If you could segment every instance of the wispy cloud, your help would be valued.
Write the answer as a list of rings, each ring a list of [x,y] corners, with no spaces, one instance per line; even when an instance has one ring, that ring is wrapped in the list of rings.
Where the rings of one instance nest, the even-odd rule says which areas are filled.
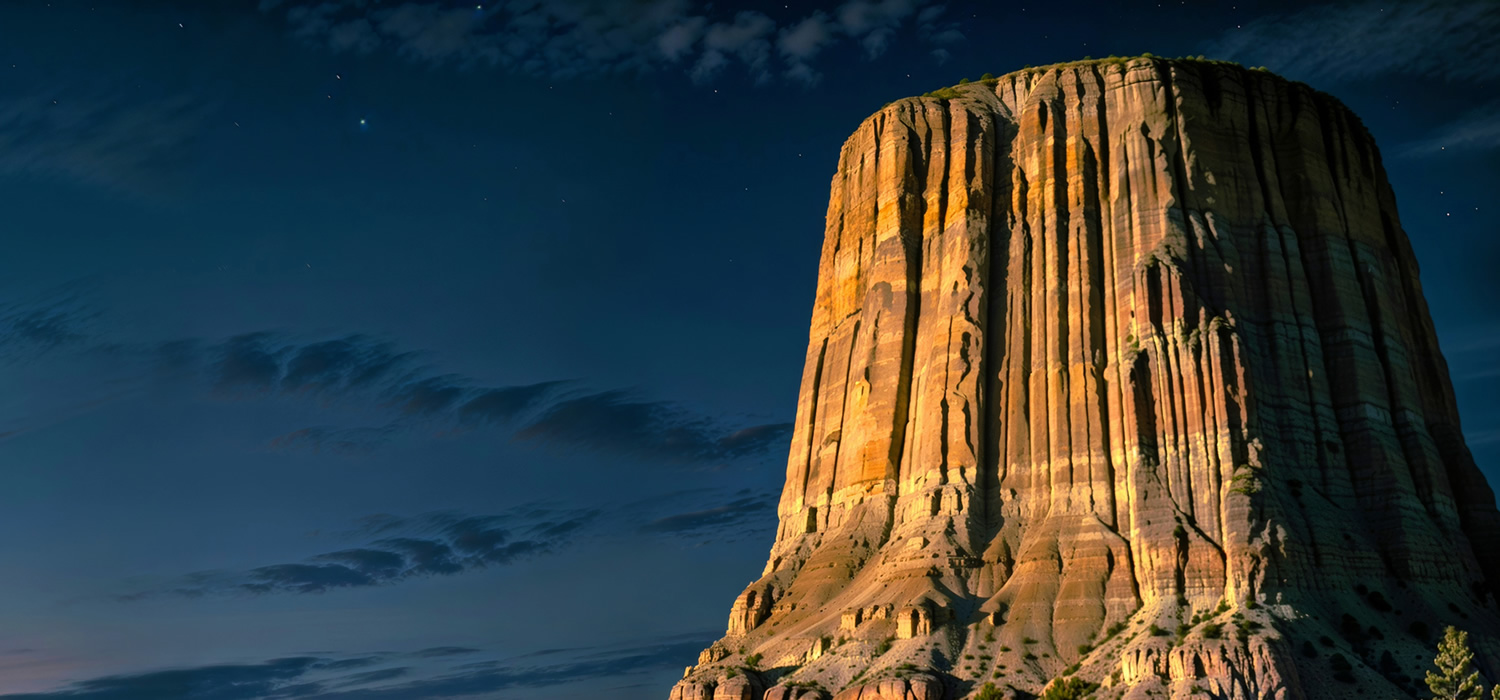
[[[4,695],[8,700],[52,700],[56,699],[89,700],[144,700],[148,698],[213,698],[217,700],[253,700],[263,698],[294,697],[317,688],[296,684],[299,679],[318,670],[323,659],[312,657],[289,657],[252,664],[225,664],[101,677],[82,681],[54,692]]]
[[[1316,6],[1290,14],[1266,16],[1229,31],[1207,47],[1206,54],[1251,65],[1264,65],[1280,73],[1306,81],[1369,80],[1392,75],[1452,81],[1488,81],[1500,78],[1500,14],[1491,0],[1416,0],[1409,2],[1369,2]]]
[[[336,52],[367,53],[384,50],[423,64],[497,68],[514,73],[562,78],[678,69],[698,81],[708,81],[735,67],[761,83],[779,75],[809,83],[818,78],[810,63],[825,48],[846,39],[873,59],[884,52],[902,28],[914,28],[916,40],[936,47],[963,38],[955,25],[941,21],[940,6],[928,0],[848,0],[827,11],[817,10],[801,19],[781,24],[762,12],[750,10],[727,14],[710,3],[687,0],[537,0],[515,3],[486,3],[459,7],[416,1],[382,5],[353,0],[313,1],[262,0],[260,9],[283,16],[293,36]]]
[[[0,695],[4,700],[162,700],[168,698],[215,700],[266,700],[278,698],[305,698],[309,700],[424,700],[471,697],[517,688],[545,688],[604,678],[628,677],[681,665],[714,637],[709,632],[641,640],[620,646],[554,650],[546,654],[530,654],[506,660],[492,660],[430,670],[408,665],[347,672],[352,669],[409,658],[437,660],[449,655],[410,654],[342,657],[332,654],[285,657],[254,663],[218,664],[105,676],[80,681],[48,692]]]
[[[730,502],[707,508],[674,513],[656,518],[644,524],[641,529],[645,532],[677,535],[698,538],[715,538],[722,535],[762,529],[774,525],[775,495],[768,493],[757,493],[744,489],[736,493]]]
[[[526,560],[561,552],[582,540],[605,533],[638,533],[692,542],[696,546],[734,541],[767,533],[775,524],[776,494],[770,491],[698,489],[661,494],[638,502],[600,507],[521,506],[493,515],[476,515],[447,511],[410,517],[376,513],[359,519],[352,528],[334,536],[352,545],[288,561],[244,569],[194,572],[159,581],[112,597],[117,602],[128,603],[165,598],[199,598],[280,594],[302,595],[389,585],[431,577],[455,576],[495,567],[517,565]],[[430,647],[413,653],[418,658],[457,656],[478,652],[471,647]]]
[[[629,529],[641,535],[661,538],[691,547],[716,546],[748,539],[763,539],[773,532],[777,521],[776,504],[779,491],[767,489],[750,489],[698,488],[660,494],[639,501],[618,505],[618,518],[624,521]]]
[[[654,459],[710,461],[735,458],[761,452],[790,436],[790,424],[763,425],[727,432],[711,420],[693,416],[670,404],[636,399],[623,392],[608,391],[567,397],[550,406],[515,435],[520,439]]]
[[[1467,443],[1472,446],[1486,445],[1500,442],[1500,428],[1478,428],[1465,431]]]
[[[223,401],[304,401],[328,411],[329,418],[355,412],[373,424],[317,423],[266,438],[267,451],[357,457],[371,453],[403,435],[451,436],[481,430],[492,431],[522,443],[563,450],[583,450],[672,464],[728,461],[758,455],[783,446],[791,431],[788,423],[749,425],[709,415],[674,402],[646,397],[635,391],[589,388],[578,382],[558,380],[512,385],[487,385],[432,367],[422,352],[401,348],[392,342],[360,334],[306,341],[271,332],[244,333],[220,340],[188,339],[131,345],[114,342],[94,327],[99,315],[72,295],[40,302],[0,305],[0,361],[13,363],[54,356],[58,348],[109,353],[113,399],[150,378],[170,380]],[[29,415],[18,428],[0,432],[23,432],[47,416]]]
[[[60,298],[37,304],[16,304],[0,306],[0,357],[14,359],[22,355],[55,350],[59,347],[82,344],[90,338],[84,327],[97,315],[83,308],[75,298]]]
[[[149,195],[168,182],[169,175],[185,156],[186,148],[199,134],[216,107],[201,100],[182,96],[141,97],[138,93],[123,90],[76,87],[0,99],[0,175],[82,183],[133,196]]]
[[[482,386],[455,375],[438,373],[418,362],[419,353],[399,351],[389,343],[358,335],[303,344],[260,333],[240,335],[197,350],[180,344],[167,356],[185,370],[201,369],[217,394],[229,398],[315,397],[324,401],[371,400],[389,409],[393,423],[384,426],[347,428],[314,425],[270,439],[270,449],[358,455],[380,446],[405,426],[442,423],[460,431],[489,427],[508,428],[515,439],[560,448],[589,450],[676,463],[734,459],[763,452],[779,445],[791,434],[787,423],[734,427],[668,402],[647,399],[619,390],[591,391],[558,381],[512,386]]]
[[[1407,144],[1399,149],[1399,155],[1414,157],[1458,156],[1462,154],[1489,151],[1500,147],[1500,100],[1469,112],[1438,128],[1421,140]]]
[[[201,572],[187,575],[152,588],[116,596],[119,602],[132,602],[166,596],[195,598],[218,595],[319,594],[333,590],[387,585],[415,578],[452,575],[514,563],[522,559],[555,552],[599,515],[598,510],[554,510],[536,507],[524,507],[496,516],[475,516],[441,512],[413,518],[376,516],[366,519],[359,533],[367,540],[358,546],[317,554],[297,562],[273,564],[236,572]],[[465,653],[455,646],[424,650],[424,657]]]
[[[501,663],[486,667],[474,667],[455,673],[378,688],[372,688],[343,693],[310,694],[310,700],[412,700],[435,698],[467,697],[519,688],[543,688],[602,678],[619,678],[683,665],[683,659],[693,660],[711,636],[675,640],[649,641],[623,648],[593,651],[553,664],[538,665],[515,663]]]

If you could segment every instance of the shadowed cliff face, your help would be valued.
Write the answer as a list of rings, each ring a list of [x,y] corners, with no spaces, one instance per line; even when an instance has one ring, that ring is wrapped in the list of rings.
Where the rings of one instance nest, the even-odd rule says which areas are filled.
[[[1051,679],[1069,673],[1129,697],[1202,688],[1218,698],[1333,697],[1355,691],[1403,695],[1414,691],[1445,623],[1471,630],[1483,672],[1500,677],[1500,623],[1491,589],[1500,579],[1500,516],[1462,438],[1451,385],[1422,295],[1418,272],[1374,143],[1355,117],[1333,99],[1266,73],[1210,63],[1137,59],[1065,65],[958,87],[956,97],[901,99],[866,120],[846,143],[833,181],[809,343],[775,544],[764,574],[734,602],[726,638],[704,652],[673,698],[962,698],[984,683],[1035,694]]]

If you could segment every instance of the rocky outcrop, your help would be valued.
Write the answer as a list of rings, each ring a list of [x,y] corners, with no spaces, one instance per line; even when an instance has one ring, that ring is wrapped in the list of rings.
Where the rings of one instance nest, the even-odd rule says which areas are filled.
[[[1414,692],[1444,624],[1470,630],[1483,673],[1500,677],[1500,624],[1493,590],[1500,581],[1500,514],[1462,438],[1453,392],[1378,150],[1354,114],[1326,95],[1267,73],[1219,63],[1140,58],[1076,63],[1026,71],[892,103],[865,121],[844,146],[832,186],[815,303],[776,540],[763,575],[736,600],[722,654],[692,669],[673,697],[762,658],[783,660],[760,671],[774,697],[892,698],[962,698],[989,681],[1008,694],[1034,693],[1063,675],[1102,685],[1110,697],[1205,692],[1220,698],[1322,698],[1352,691],[1400,696]]]

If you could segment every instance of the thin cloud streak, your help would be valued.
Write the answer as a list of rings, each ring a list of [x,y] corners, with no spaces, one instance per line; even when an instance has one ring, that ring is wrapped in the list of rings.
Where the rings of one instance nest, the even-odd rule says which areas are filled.
[[[381,513],[358,519],[354,528],[335,536],[358,544],[289,561],[234,571],[201,571],[178,576],[155,585],[111,597],[115,602],[129,603],[166,598],[204,598],[273,595],[319,595],[341,590],[391,585],[427,578],[461,575],[495,567],[516,565],[528,560],[559,553],[586,538],[603,533],[638,532],[644,535],[691,541],[697,545],[728,542],[763,534],[775,525],[776,493],[742,489],[732,492],[716,490],[680,491],[621,506],[560,508],[542,505],[523,505],[495,515],[473,515],[449,511],[406,517]],[[458,656],[479,651],[468,647],[445,646],[423,649],[412,654],[419,658]]]
[[[748,490],[741,490],[732,502],[717,507],[668,515],[654,519],[642,526],[642,532],[697,536],[713,533],[727,533],[747,528],[756,529],[774,524],[775,497],[770,494],[754,494]]]
[[[304,698],[308,700],[423,700],[468,697],[519,688],[547,688],[597,679],[634,676],[680,665],[680,659],[692,656],[712,639],[710,632],[643,640],[613,648],[586,648],[564,651],[568,656],[543,665],[525,660],[536,655],[466,664],[419,675],[419,668],[400,666],[347,673],[341,671],[390,660],[389,656],[341,658],[330,653],[272,659],[256,663],[227,663],[106,676],[82,680],[52,691],[1,695],[6,700],[161,700],[168,698],[215,700],[265,700],[273,698]],[[422,659],[422,651],[404,656]]]
[[[320,454],[355,458],[371,454],[401,436],[422,430],[430,437],[452,436],[480,430],[495,431],[516,441],[552,449],[589,451],[670,464],[728,461],[753,456],[782,447],[790,434],[789,423],[747,425],[731,423],[668,401],[647,398],[626,390],[593,390],[560,380],[505,386],[487,386],[424,364],[422,353],[398,348],[394,343],[358,333],[304,343],[267,331],[245,333],[221,340],[185,339],[132,346],[114,343],[89,328],[98,315],[72,296],[40,303],[0,305],[0,362],[17,363],[52,356],[61,348],[74,353],[109,354],[113,387],[138,387],[149,381],[170,381],[224,401],[313,401],[322,409],[354,409],[383,422],[372,425],[309,424],[266,439],[264,446],[270,452]],[[26,432],[30,427],[5,427],[0,437]],[[31,416],[31,424],[47,418]]]
[[[390,5],[370,4],[353,0],[308,2],[262,0],[260,10],[281,16],[293,37],[341,53],[367,54],[385,50],[417,63],[464,68],[494,68],[517,74],[555,78],[680,71],[699,83],[713,80],[736,68],[760,84],[779,76],[811,85],[819,76],[810,63],[820,52],[844,38],[860,48],[869,60],[884,54],[900,30],[913,28],[918,41],[935,46],[963,39],[955,23],[941,21],[941,6],[928,0],[847,0],[829,12],[817,11],[783,25],[758,11],[740,11],[728,17],[709,4],[687,0],[548,0],[455,7],[416,1]]]
[[[333,590],[382,586],[419,578],[454,575],[515,563],[523,559],[552,553],[568,545],[571,536],[600,516],[597,510],[556,511],[538,507],[523,507],[500,515],[476,517],[444,512],[407,519],[388,515],[367,517],[361,531],[367,541],[359,546],[318,554],[297,562],[266,565],[239,572],[202,572],[186,575],[155,588],[114,596],[117,602],[133,602],[164,597],[202,598],[208,596],[286,594],[322,594]],[[438,656],[466,653],[456,646],[427,649],[421,655]]]
[[[1500,102],[1493,102],[1483,107],[1469,112],[1455,120],[1436,129],[1424,139],[1406,145],[1398,150],[1399,155],[1407,157],[1433,157],[1446,156],[1459,157],[1468,154],[1491,151],[1500,147]]]
[[[142,99],[138,94],[120,89],[106,90],[77,87],[0,99],[0,177],[19,177],[79,183],[130,196],[149,196],[169,182],[169,175],[185,156],[186,150],[202,131],[217,107],[201,100],[181,95]]]
[[[181,344],[170,356],[184,372],[206,367],[206,381],[219,396],[237,400],[310,395],[325,401],[373,401],[392,410],[392,424],[376,427],[309,426],[272,438],[267,445],[271,450],[321,452],[357,456],[375,450],[404,428],[421,423],[443,423],[459,431],[508,426],[514,439],[561,449],[581,449],[672,463],[731,460],[758,454],[780,445],[790,434],[789,423],[733,427],[668,402],[643,399],[623,390],[593,391],[574,389],[559,381],[503,387],[481,386],[455,375],[436,373],[417,363],[417,353],[397,351],[391,344],[359,335],[301,345],[276,338],[266,332],[240,335],[196,352]]]
[[[1500,15],[1490,0],[1418,0],[1395,3],[1366,2],[1312,7],[1295,13],[1259,18],[1229,32],[1207,46],[1206,54],[1251,65],[1263,65],[1284,75],[1307,81],[1370,80],[1390,75],[1451,81],[1488,81],[1500,78]]]
[[[82,345],[90,338],[84,327],[98,315],[83,309],[74,298],[65,298],[38,305],[20,305],[16,304],[0,306],[0,358],[13,360],[55,350],[61,347]]]

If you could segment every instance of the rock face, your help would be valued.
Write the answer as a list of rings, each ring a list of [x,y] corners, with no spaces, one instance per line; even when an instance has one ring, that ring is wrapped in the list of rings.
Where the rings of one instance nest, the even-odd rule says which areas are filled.
[[[1418,270],[1375,145],[1356,117],[1334,99],[1267,73],[1219,63],[1142,58],[1055,65],[892,103],[866,120],[845,144],[833,182],[807,353],[776,539],[763,575],[735,600],[726,633],[672,692],[675,698],[926,699],[966,697],[991,682],[1006,696],[1025,697],[1066,676],[1101,685],[1102,698],[1206,694],[1220,698],[1406,697],[1416,692],[1445,624],[1470,630],[1481,672],[1500,678],[1500,514],[1462,438],[1453,392],[1418,280]]]

